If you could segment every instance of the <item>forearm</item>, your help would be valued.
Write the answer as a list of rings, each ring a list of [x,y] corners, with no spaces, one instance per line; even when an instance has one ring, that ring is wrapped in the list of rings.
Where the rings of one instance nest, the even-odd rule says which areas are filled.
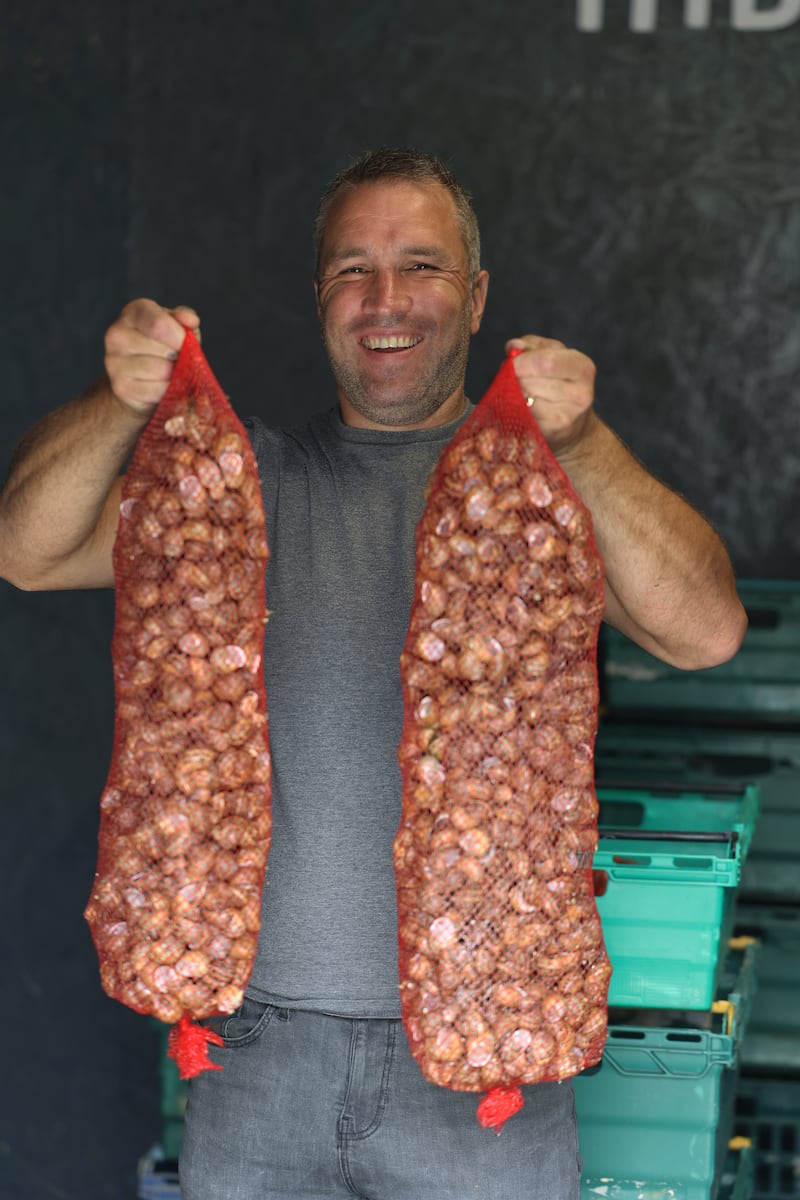
[[[147,419],[120,403],[103,378],[76,399],[44,418],[28,433],[15,454],[0,499],[0,575],[22,589],[30,590],[110,586],[113,582],[111,553],[118,515],[119,475]]]
[[[684,500],[648,473],[618,438],[594,413],[590,415],[581,439],[561,455],[561,463],[593,517],[596,544],[606,569],[606,620],[651,653],[676,666],[688,669],[707,667],[726,661],[736,653],[746,629],[746,616],[738,598],[733,570],[723,543],[709,523]]]

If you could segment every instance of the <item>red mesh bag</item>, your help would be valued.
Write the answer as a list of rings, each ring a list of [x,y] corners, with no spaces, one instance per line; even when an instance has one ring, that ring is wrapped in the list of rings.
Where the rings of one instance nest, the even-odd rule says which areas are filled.
[[[592,863],[598,833],[593,761],[598,709],[597,638],[603,610],[603,574],[588,511],[578,499],[530,414],[509,356],[487,393],[444,451],[432,477],[424,514],[418,526],[415,595],[401,662],[405,718],[399,750],[403,787],[402,815],[394,844],[403,1021],[413,1055],[427,1080],[458,1091],[489,1091],[477,1110],[481,1124],[497,1127],[523,1103],[517,1084],[568,1078],[601,1059],[607,1028],[608,961],[593,892]]]
[[[103,989],[113,998],[171,1025],[170,1047],[184,1078],[209,1065],[205,1040],[218,1040],[193,1020],[234,1010],[240,1005],[256,951],[262,888],[271,834],[271,768],[262,657],[266,615],[264,573],[268,552],[264,514],[255,458],[246,433],[216,381],[192,333],[188,330],[166,394],[140,437],[126,476],[114,554],[116,595],[112,653],[115,687],[115,730],[110,770],[101,799],[97,874],[85,913],[98,955]]]

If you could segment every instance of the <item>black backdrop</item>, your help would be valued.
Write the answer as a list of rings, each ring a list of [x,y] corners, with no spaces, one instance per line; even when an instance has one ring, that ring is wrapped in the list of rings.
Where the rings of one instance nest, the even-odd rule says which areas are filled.
[[[702,509],[721,529],[741,576],[794,578],[798,570],[798,448],[800,444],[800,0],[572,0],[384,2],[156,0],[7,0],[0,15],[0,357],[3,379],[1,469],[29,423],[82,388],[100,368],[103,329],[134,294],[194,304],[203,317],[205,352],[237,409],[276,422],[294,421],[333,398],[313,316],[309,230],[318,195],[331,173],[364,147],[408,142],[443,155],[475,195],[491,282],[488,316],[474,347],[468,390],[477,399],[499,366],[505,337],[529,330],[560,338],[592,355],[598,366],[598,408],[650,467]],[[149,1022],[103,997],[83,912],[94,870],[98,801],[109,763],[113,707],[109,650],[114,601],[105,593],[29,595],[0,583],[2,805],[2,1061],[0,1093],[0,1195],[17,1199],[132,1197],[137,1156],[159,1137],[158,1047]]]

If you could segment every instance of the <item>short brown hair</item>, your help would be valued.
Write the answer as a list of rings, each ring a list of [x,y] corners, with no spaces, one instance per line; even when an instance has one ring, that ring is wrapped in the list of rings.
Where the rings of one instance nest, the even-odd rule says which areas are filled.
[[[322,194],[314,225],[315,274],[319,275],[321,249],[330,210],[334,200],[343,189],[353,189],[361,184],[389,179],[405,180],[418,183],[437,182],[449,191],[455,203],[458,223],[467,255],[470,277],[474,280],[480,270],[480,236],[477,218],[470,195],[440,158],[434,155],[408,147],[386,147],[364,153],[335,175]]]

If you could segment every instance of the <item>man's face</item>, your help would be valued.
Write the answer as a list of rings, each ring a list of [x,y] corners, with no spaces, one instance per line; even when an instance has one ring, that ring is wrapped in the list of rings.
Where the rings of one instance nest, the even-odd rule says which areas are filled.
[[[441,184],[395,180],[366,183],[341,194],[331,207],[321,248],[317,300],[323,338],[337,384],[343,421],[364,428],[403,429],[436,426],[457,418],[464,406],[463,390],[470,336],[478,330],[485,303],[489,275],[483,271],[471,282],[453,197]]]

